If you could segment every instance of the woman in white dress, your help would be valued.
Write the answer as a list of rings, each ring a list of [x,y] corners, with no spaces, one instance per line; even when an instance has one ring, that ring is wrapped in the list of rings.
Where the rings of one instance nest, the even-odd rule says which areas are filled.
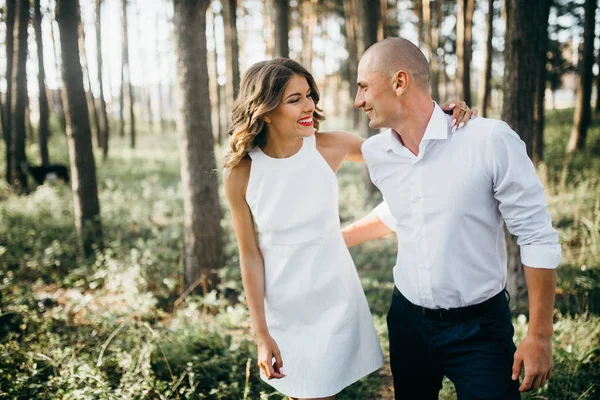
[[[316,105],[320,97],[313,76],[299,64],[290,59],[277,59],[253,64],[243,77],[239,96],[232,111],[231,147],[225,158],[225,191],[231,211],[239,250],[242,278],[258,351],[258,362],[263,380],[292,399],[333,399],[342,389],[383,366],[383,356],[366,299],[354,265],[341,234],[338,212],[338,188],[335,174],[344,160],[363,162],[360,148],[364,139],[342,132],[319,133],[318,124],[324,119]],[[460,119],[458,106],[455,111],[456,118],[465,121],[471,116],[470,111]]]

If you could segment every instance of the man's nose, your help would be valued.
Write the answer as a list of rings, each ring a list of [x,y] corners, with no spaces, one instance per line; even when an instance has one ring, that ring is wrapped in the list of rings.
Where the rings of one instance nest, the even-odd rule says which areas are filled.
[[[356,108],[360,108],[364,106],[364,100],[362,94],[358,91],[355,98],[354,103],[354,107]]]

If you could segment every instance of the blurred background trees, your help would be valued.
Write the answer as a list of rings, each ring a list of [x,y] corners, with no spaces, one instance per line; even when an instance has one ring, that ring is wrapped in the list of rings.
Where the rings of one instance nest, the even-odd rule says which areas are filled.
[[[44,321],[42,304],[67,308],[68,289],[102,296],[128,284],[127,312],[89,323],[95,329],[105,323],[112,331],[98,330],[109,343],[121,328],[150,342],[158,340],[151,330],[182,323],[181,308],[216,330],[236,329],[247,333],[243,305],[234,239],[220,187],[219,159],[227,148],[228,119],[244,72],[252,63],[277,56],[294,58],[312,72],[319,86],[326,130],[347,130],[366,138],[379,132],[369,128],[365,114],[353,108],[358,60],[367,47],[388,36],[402,36],[418,44],[431,63],[431,96],[438,102],[460,97],[486,117],[505,119],[521,137],[548,191],[551,214],[559,230],[565,258],[559,272],[557,303],[565,336],[600,337],[594,324],[566,316],[598,312],[600,308],[600,22],[598,0],[151,0],[6,0],[0,3],[0,112],[2,135],[0,146],[0,284],[0,346],[26,341],[27,331],[19,328]],[[189,368],[185,357],[176,356],[187,346],[219,347],[223,365],[236,364],[239,372],[226,367],[201,384],[239,400],[241,387],[257,399],[265,388],[259,385],[255,372],[245,372],[249,347],[231,348],[223,335],[206,340],[205,332],[193,340],[183,336],[171,342],[159,359],[147,358],[157,381],[144,381],[157,393],[174,393],[180,376],[199,376],[207,361],[195,359]],[[365,246],[353,251],[376,319],[385,313],[395,249],[391,241]],[[558,373],[546,397],[558,398],[595,398],[600,383],[588,377],[598,375],[583,360],[599,360],[593,349],[576,360],[568,339],[564,339]],[[346,166],[339,173],[342,223],[361,217],[380,197],[361,167]],[[509,238],[509,286],[515,311],[527,313],[525,284],[516,244]],[[346,398],[371,398],[371,388],[385,399],[386,373],[350,390]],[[0,366],[9,370],[25,364],[24,377],[52,386],[50,375],[30,373],[36,358],[23,349],[23,358]],[[116,375],[102,369],[102,354],[94,353],[97,383]],[[57,166],[66,166],[70,174],[69,185],[55,184]],[[38,188],[29,175],[36,166],[44,168],[46,183]],[[118,319],[140,311],[139,325]],[[81,360],[74,337],[67,335],[60,340],[73,341],[73,359]],[[141,312],[141,308],[166,317],[161,323]],[[119,376],[122,383],[137,376],[134,369]],[[222,382],[241,376],[237,389]],[[45,397],[36,391],[20,397]],[[28,295],[15,287],[31,287]],[[139,359],[145,359],[140,338]],[[63,317],[71,324],[75,314]],[[37,335],[34,342],[45,348]]]

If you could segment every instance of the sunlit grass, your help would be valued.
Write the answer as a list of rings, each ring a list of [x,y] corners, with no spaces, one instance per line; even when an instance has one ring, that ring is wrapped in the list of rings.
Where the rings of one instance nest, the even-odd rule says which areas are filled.
[[[190,296],[177,307],[173,306],[181,293],[183,240],[181,188],[177,137],[174,131],[139,135],[136,150],[129,147],[129,138],[119,138],[114,128],[109,156],[105,162],[97,151],[96,161],[102,222],[107,246],[106,252],[87,259],[78,254],[74,229],[71,188],[61,183],[39,187],[27,196],[18,196],[5,186],[0,193],[0,397],[43,398],[178,398],[207,398],[240,399],[247,390],[250,398],[284,398],[259,380],[249,328],[249,317],[242,292],[233,231],[223,196],[226,266],[222,271],[221,293],[239,294],[239,303],[215,293],[205,297]],[[563,244],[563,264],[559,269],[559,294],[556,306],[575,315],[557,313],[554,339],[555,375],[543,391],[523,396],[527,399],[593,399],[600,391],[599,349],[600,338],[598,312],[600,280],[600,155],[596,149],[600,136],[600,128],[596,123],[590,131],[589,150],[566,161],[565,149],[573,111],[549,113],[546,154],[549,208]],[[393,287],[391,271],[395,261],[395,239],[391,237],[351,249],[384,350],[388,351],[386,316]],[[364,200],[364,168],[358,165],[347,164],[339,171],[340,215],[344,224],[364,215],[374,205]],[[384,368],[341,393],[340,399],[390,399],[390,372]],[[64,134],[54,133],[50,146],[52,161],[67,163],[68,153]],[[349,129],[344,119],[331,118],[323,128],[327,130]],[[456,398],[451,384],[446,382],[440,398],[447,400]],[[26,151],[30,160],[38,160],[37,147],[31,144]],[[515,321],[517,343],[527,327]],[[251,359],[247,385],[245,368]]]

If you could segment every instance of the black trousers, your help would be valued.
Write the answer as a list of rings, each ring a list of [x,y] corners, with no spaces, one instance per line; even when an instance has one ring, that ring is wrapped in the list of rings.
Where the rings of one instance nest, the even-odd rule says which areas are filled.
[[[472,315],[452,317],[426,312],[409,302],[396,288],[387,318],[390,347],[390,359],[395,391],[395,400],[427,400],[438,399],[443,377],[447,376],[455,385],[459,400],[507,400],[520,399],[519,387],[518,381],[512,381],[511,376],[514,353],[516,349],[512,339],[514,332],[507,300],[502,292],[502,301],[496,301],[494,307],[487,309],[479,315]]]

